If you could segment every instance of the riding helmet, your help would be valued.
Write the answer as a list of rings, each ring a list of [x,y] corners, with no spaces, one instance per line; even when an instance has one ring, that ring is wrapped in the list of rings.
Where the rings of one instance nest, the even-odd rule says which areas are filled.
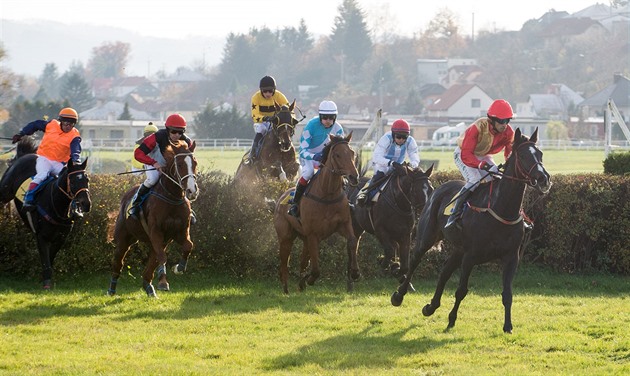
[[[271,89],[275,91],[276,87],[276,83],[275,79],[271,76],[264,76],[260,81],[259,87],[261,90],[264,89]]]
[[[185,129],[186,127],[186,121],[184,117],[182,115],[178,114],[172,114],[166,119],[165,123],[165,127],[170,128],[174,128]]]
[[[337,115],[338,113],[337,107],[335,103],[332,101],[325,100],[320,103],[319,108],[319,114],[322,115]]]
[[[496,118],[501,119],[509,119],[513,118],[513,111],[511,105],[506,101],[502,99],[499,99],[494,101],[488,109],[487,114],[488,117]]]
[[[68,107],[61,109],[58,116],[60,122],[61,121],[66,121],[70,122],[75,123],[78,121],[78,115],[77,111],[72,108]]]
[[[392,125],[391,129],[392,133],[397,133],[410,134],[410,127],[408,123],[403,119],[398,119],[393,122]]]

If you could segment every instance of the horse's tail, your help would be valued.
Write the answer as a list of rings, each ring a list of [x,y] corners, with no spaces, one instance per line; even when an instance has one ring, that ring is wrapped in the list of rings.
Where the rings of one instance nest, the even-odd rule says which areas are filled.
[[[17,143],[16,154],[15,159],[19,158],[24,155],[36,153],[38,148],[38,144],[33,137],[24,137]]]

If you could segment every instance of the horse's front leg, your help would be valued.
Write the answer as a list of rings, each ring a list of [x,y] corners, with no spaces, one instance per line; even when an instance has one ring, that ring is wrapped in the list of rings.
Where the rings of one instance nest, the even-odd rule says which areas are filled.
[[[455,253],[451,254],[441,270],[435,292],[429,304],[425,305],[422,310],[423,316],[430,316],[441,306],[441,299],[446,284],[456,269],[461,265],[463,253],[456,249]]]
[[[319,257],[319,240],[316,234],[311,236],[307,237],[305,242],[306,246],[307,253],[310,259],[310,272],[308,277],[306,280],[307,284],[312,286],[315,282],[320,276]]]
[[[469,253],[464,255],[461,265],[462,266],[459,284],[457,289],[455,293],[455,303],[449,315],[449,322],[447,328],[447,330],[454,327],[457,317],[459,307],[461,303],[466,296],[468,291],[468,283],[471,272],[474,265],[472,258]]]
[[[354,282],[360,278],[360,273],[358,263],[358,240],[354,233],[351,220],[349,221],[344,231],[347,242],[346,248],[347,248],[348,263],[347,264],[347,291],[352,291],[354,286]]]
[[[37,236],[37,244],[40,258],[40,262],[42,267],[42,285],[44,289],[48,290],[52,288],[52,274],[53,274],[51,261],[50,256],[50,243],[43,239],[39,233]]]
[[[152,240],[152,248],[150,253],[148,259],[146,266],[143,272],[143,287],[148,296],[157,298],[156,292],[152,282],[156,268],[160,265],[166,264],[166,251],[165,253],[166,244],[160,241]],[[158,236],[160,237],[163,235],[159,234],[157,236],[153,235],[154,238]]]
[[[511,319],[511,311],[513,295],[512,288],[512,283],[519,263],[518,252],[515,252],[515,256],[504,263],[502,279],[503,285],[502,298],[502,302],[504,306],[504,319],[503,332],[511,334],[513,329]]]
[[[180,260],[177,264],[173,266],[172,271],[176,274],[183,274],[186,270],[187,262],[192,251],[194,247],[194,243],[191,241],[189,236],[187,236],[186,239],[181,242],[182,246],[181,247],[181,254],[182,256]]]

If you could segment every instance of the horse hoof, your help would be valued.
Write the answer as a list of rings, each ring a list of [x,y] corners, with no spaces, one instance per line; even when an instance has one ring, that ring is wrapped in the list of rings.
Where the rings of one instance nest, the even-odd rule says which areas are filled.
[[[391,299],[391,303],[392,305],[397,307],[401,305],[403,300],[403,295],[398,292],[396,292],[392,294]]]
[[[347,292],[352,292],[354,289],[354,282],[350,280],[348,281],[347,282]]]
[[[416,290],[412,284],[410,282],[409,287],[409,292],[413,292],[412,293],[416,292]]]
[[[52,289],[52,281],[50,280],[44,280],[43,283],[43,288],[44,290],[48,290]]]
[[[116,295],[116,291],[114,290],[112,290],[108,289],[107,292],[107,296],[112,296]]]
[[[304,279],[302,279],[301,281],[300,279],[299,286],[299,291],[304,291],[306,287],[306,283]]]
[[[429,303],[422,308],[422,314],[426,317],[430,316],[435,312],[435,308],[434,310]]]
[[[169,283],[159,283],[157,289],[160,291],[170,291],[170,287]]]
[[[173,274],[180,275],[184,273],[185,269],[180,269],[180,264],[177,264],[172,267]]]

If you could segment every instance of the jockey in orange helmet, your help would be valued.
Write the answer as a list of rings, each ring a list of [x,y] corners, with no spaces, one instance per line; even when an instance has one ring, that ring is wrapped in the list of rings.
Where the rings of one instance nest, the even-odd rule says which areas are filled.
[[[47,178],[49,174],[59,174],[70,158],[75,163],[80,163],[81,145],[81,139],[79,131],[75,128],[78,118],[78,112],[72,108],[68,107],[60,110],[58,118],[50,121],[42,120],[36,120],[28,124],[21,129],[19,133],[15,134],[12,138],[13,143],[18,142],[23,136],[32,134],[36,131],[43,131],[44,135],[38,147],[37,153],[38,157],[36,163],[36,173],[31,182],[24,198],[23,209],[29,211],[36,209],[34,198],[34,193],[39,184]],[[75,217],[81,217],[82,213],[74,212]]]

